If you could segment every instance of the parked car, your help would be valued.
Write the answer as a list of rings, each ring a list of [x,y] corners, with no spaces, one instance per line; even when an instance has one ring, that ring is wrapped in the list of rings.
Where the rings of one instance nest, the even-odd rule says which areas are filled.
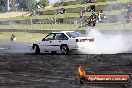
[[[32,49],[33,49],[35,54],[39,54],[41,51],[41,53],[48,52],[52,53],[61,52],[63,54],[68,54],[71,50],[75,50],[78,49],[78,44],[82,42],[93,42],[94,40],[94,38],[90,37],[84,37],[80,32],[70,31],[62,31],[58,32],[53,32],[49,34],[44,38],[40,41],[33,44],[32,45]]]

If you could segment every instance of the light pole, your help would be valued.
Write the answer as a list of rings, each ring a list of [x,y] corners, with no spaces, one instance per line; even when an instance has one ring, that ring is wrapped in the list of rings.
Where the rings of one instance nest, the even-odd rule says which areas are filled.
[[[10,5],[9,7],[10,1],[11,0],[6,0],[6,4],[7,8],[6,6],[8,12],[9,10],[10,12]]]

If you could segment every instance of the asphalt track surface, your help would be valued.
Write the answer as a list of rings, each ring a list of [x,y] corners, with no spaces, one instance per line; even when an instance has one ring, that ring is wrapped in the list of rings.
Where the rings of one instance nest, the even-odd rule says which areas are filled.
[[[82,66],[86,68],[87,74],[128,74],[132,75],[132,54],[131,50],[127,52],[118,54],[74,54],[64,55],[58,54],[54,55],[50,54],[46,54],[42,53],[38,55],[34,55],[34,54],[29,52],[25,53],[14,53],[6,52],[6,48],[4,51],[1,47],[0,52],[0,88],[122,88],[121,85],[109,84],[99,84],[101,85],[94,84],[87,84],[81,85],[77,84],[76,79],[76,70],[78,66]],[[127,36],[127,39],[131,40],[131,33],[129,32],[125,32]],[[132,88],[132,82],[130,87],[131,88]],[[3,44],[5,48],[7,46]]]
[[[132,54],[128,54],[102,55],[81,55],[77,54],[67,55],[54,55],[42,54],[38,55],[28,54],[2,54],[4,55],[0,55],[0,88],[122,88],[121,85],[105,84],[104,85],[102,84],[99,85],[95,84],[87,84],[81,85],[77,84],[76,79],[76,70],[79,65],[84,66],[87,71],[87,74],[132,74]]]

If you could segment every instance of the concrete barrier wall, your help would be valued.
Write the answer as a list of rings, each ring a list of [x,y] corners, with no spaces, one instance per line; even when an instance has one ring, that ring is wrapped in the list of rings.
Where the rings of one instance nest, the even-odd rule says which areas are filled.
[[[127,4],[121,3],[117,4],[111,4],[103,5],[99,5],[95,7],[95,11],[102,11],[100,10],[104,11],[117,10],[121,10],[123,8],[127,8]],[[81,6],[83,7],[73,8],[68,8],[66,9],[66,13],[80,13],[81,11],[85,11],[86,10],[85,6]],[[41,16],[42,15],[53,15],[59,12],[61,9],[55,9],[57,10],[53,10],[41,11],[39,12]],[[87,7],[88,7],[88,6],[87,5]]]
[[[70,24],[73,24],[77,22],[79,22],[79,18],[75,17],[67,17],[69,18],[65,18],[63,21],[63,23],[68,24],[66,23]]]
[[[85,2],[82,2],[86,0],[80,1],[82,0],[77,0],[79,1],[74,1],[64,2],[58,3],[58,2],[53,5],[54,7],[65,6],[71,5],[82,4]]]
[[[90,2],[90,0],[78,0],[74,1],[64,2],[58,3],[58,2],[54,4],[54,7],[64,6],[73,5],[80,4],[89,3],[87,2],[91,3]],[[95,2],[93,3],[98,2],[105,2],[107,0],[91,0],[91,2]]]
[[[55,19],[33,19],[32,23],[33,21],[33,24],[51,24],[55,23]]]
[[[43,11],[39,11],[39,14],[42,15],[54,15],[58,13],[60,13],[58,12],[62,9],[57,9],[55,10],[51,10]]]
[[[83,2],[79,1],[70,1],[65,3],[68,5],[74,5],[79,4],[83,4]]]
[[[108,0],[91,0],[92,3],[93,2],[104,2]],[[84,3],[90,1],[90,0],[77,0],[75,1]]]
[[[108,15],[107,18],[108,22],[110,23],[123,22],[127,19],[124,19],[124,15],[119,15],[121,16],[115,15]]]
[[[85,11],[85,7],[80,7],[76,8],[70,8],[66,9],[66,13],[80,13],[81,11]]]
[[[108,5],[98,5],[97,7],[96,5],[95,11],[100,11],[101,10],[105,11],[109,11],[113,8]]]
[[[10,21],[0,21],[0,25],[9,25]]]
[[[56,10],[48,10],[46,11],[39,11],[39,14],[42,15],[54,15],[56,12]]]
[[[93,2],[106,2],[108,0],[93,0]]]
[[[81,23],[81,19],[78,17],[69,17],[64,19],[63,18],[63,23],[64,23],[68,24],[66,23],[71,24]],[[82,18],[82,22],[84,23],[85,21],[88,17],[89,16],[86,16]]]
[[[21,24],[26,24],[30,25],[31,24],[31,20],[29,19],[25,20],[16,20],[4,21],[0,21],[0,25],[8,25]]]
[[[116,10],[121,10],[122,8],[126,8],[126,4],[122,3],[118,4],[112,4],[104,5],[100,5],[96,6],[96,11],[100,11],[101,10],[105,11]]]
[[[28,20],[15,20],[11,21],[17,24],[31,24],[32,23],[30,19],[26,19]]]
[[[18,20],[4,21],[0,21],[0,25],[11,25],[24,24],[28,25],[35,24],[52,24],[57,23],[68,24],[72,24],[81,23],[81,19],[79,17],[78,15],[78,17],[74,17],[60,18],[56,18],[42,19],[32,19],[22,20]],[[119,16],[117,15],[109,15],[105,16],[108,18],[104,19],[109,23],[124,22],[125,18],[124,20],[124,15],[123,14]],[[84,16],[82,20],[83,23],[85,23],[85,20],[88,19],[88,16]]]
[[[65,19],[61,18],[55,18],[57,19],[53,18],[49,18],[51,19],[33,19],[32,23],[33,21],[33,24],[52,24],[59,23],[63,23],[63,20]]]
[[[80,7],[76,8],[70,8],[66,9],[66,13],[80,13],[81,11],[85,11],[85,7]],[[58,12],[62,9],[58,9],[54,10],[42,11],[39,12],[41,16],[42,15],[54,15],[58,13],[60,13]]]

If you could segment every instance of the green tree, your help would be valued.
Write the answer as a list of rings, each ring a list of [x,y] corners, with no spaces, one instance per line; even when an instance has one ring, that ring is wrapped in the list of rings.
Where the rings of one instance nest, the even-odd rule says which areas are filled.
[[[5,3],[4,0],[0,0],[0,11],[2,11],[2,8],[5,7]]]
[[[17,0],[18,5],[19,3],[19,8],[22,9],[23,7],[23,10],[26,10],[30,11],[34,9],[36,4],[37,4],[36,0]]]
[[[26,0],[28,1],[26,5],[27,5],[28,10],[30,10],[30,11],[35,9],[36,4],[37,4],[36,0]]]
[[[0,0],[0,6],[4,4],[4,0]]]
[[[38,3],[39,5],[45,7],[49,5],[49,0],[40,0]]]
[[[12,0],[11,5],[10,6],[13,11],[17,10],[16,9],[16,0]]]

